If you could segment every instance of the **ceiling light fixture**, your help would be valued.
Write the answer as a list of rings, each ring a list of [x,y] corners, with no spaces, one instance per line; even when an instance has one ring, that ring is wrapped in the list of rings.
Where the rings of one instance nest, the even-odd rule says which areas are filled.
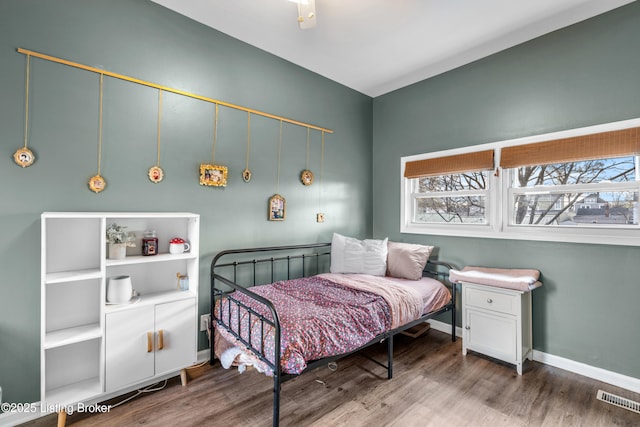
[[[308,29],[316,27],[316,17],[315,0],[288,0],[292,2],[297,3],[298,12],[298,16],[297,20],[300,29]]]

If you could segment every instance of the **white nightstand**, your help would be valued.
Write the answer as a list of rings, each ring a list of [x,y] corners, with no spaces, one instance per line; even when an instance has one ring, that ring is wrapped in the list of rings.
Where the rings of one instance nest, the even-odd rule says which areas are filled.
[[[516,365],[518,375],[522,375],[522,364],[525,359],[532,360],[532,347],[531,292],[527,292],[477,284],[462,282],[462,318],[463,332],[462,353],[466,355],[468,349]]]

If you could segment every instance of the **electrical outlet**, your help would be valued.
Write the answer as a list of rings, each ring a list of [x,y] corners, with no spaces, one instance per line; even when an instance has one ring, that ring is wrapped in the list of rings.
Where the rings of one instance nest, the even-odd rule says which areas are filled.
[[[210,323],[210,314],[205,314],[200,316],[200,331],[207,331],[208,327],[208,326]]]
[[[317,213],[317,222],[319,223],[323,223],[325,219],[325,217],[324,213]]]

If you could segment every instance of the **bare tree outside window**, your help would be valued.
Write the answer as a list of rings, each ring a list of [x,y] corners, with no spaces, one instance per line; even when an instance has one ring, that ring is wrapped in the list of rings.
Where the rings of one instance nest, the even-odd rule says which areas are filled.
[[[420,222],[441,223],[464,223],[481,224],[486,223],[486,203],[487,177],[486,172],[472,172],[467,173],[417,178],[417,195],[415,204],[416,221]]]
[[[637,207],[638,197],[637,188],[625,188],[625,184],[636,181],[635,158],[630,156],[614,159],[594,160],[522,167],[515,169],[513,175],[513,189],[526,189],[515,193],[513,220],[516,225],[565,225],[596,224],[603,225],[626,224],[637,224],[637,217],[634,213]]]

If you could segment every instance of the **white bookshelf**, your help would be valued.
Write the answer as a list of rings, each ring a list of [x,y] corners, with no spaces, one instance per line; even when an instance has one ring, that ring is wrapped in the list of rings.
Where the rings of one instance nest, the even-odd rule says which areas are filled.
[[[107,388],[105,379],[123,376],[124,367],[112,361],[114,354],[125,353],[124,358],[136,358],[140,349],[133,345],[140,337],[120,333],[109,319],[117,313],[118,321],[127,326],[143,313],[153,318],[147,319],[152,325],[158,313],[172,312],[176,320],[162,323],[157,329],[155,324],[143,333],[153,337],[151,356],[151,377],[179,371],[197,361],[197,309],[199,264],[199,215],[190,213],[64,212],[44,212],[41,217],[41,404],[50,407],[57,405],[73,405],[86,400],[99,398],[101,394],[117,392],[119,385]],[[117,260],[107,259],[106,227],[113,222],[138,235],[136,248],[128,248],[127,258]],[[124,304],[115,305],[106,303],[106,293],[109,277],[128,274],[139,296]],[[158,238],[158,255],[141,256],[141,237],[144,230],[156,230]],[[190,251],[174,256],[168,252],[169,239],[180,236],[190,243]],[[176,274],[189,275],[189,289],[179,290]],[[154,372],[157,362],[162,360],[162,372]],[[148,358],[146,344],[142,355]]]

